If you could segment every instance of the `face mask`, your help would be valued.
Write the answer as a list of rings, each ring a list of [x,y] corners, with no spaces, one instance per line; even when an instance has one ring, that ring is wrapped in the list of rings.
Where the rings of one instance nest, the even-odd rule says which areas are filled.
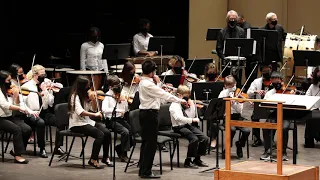
[[[149,31],[149,29],[147,28],[142,28],[141,32],[144,33],[148,33]]]
[[[182,72],[182,71],[181,67],[174,67],[174,72],[177,74],[181,74]]]
[[[210,81],[215,80],[215,78],[218,76],[214,73],[211,73],[207,74],[207,76]]]
[[[20,74],[19,76],[18,74],[19,80],[23,80],[24,78],[24,74]]]
[[[11,83],[12,82],[7,83],[6,81],[4,84],[4,85],[6,89],[10,89]]]
[[[281,83],[272,83],[273,87],[277,90],[280,90],[282,87]]]
[[[233,28],[234,26],[235,28],[236,22],[236,21],[228,21],[229,26]]]
[[[269,72],[267,73],[263,73],[263,78],[267,80],[270,80],[270,73]]]
[[[273,21],[271,21],[271,24],[274,26],[278,25],[277,24],[277,20]]]
[[[129,76],[132,80],[134,76],[134,74],[129,74]]]
[[[38,79],[40,85],[43,81],[44,83],[45,76],[39,76]]]
[[[112,88],[113,92],[117,94],[117,93],[121,93],[121,89],[118,85],[117,87],[114,87]]]
[[[236,90],[236,86],[235,86],[231,88],[228,88],[230,92],[235,92]]]

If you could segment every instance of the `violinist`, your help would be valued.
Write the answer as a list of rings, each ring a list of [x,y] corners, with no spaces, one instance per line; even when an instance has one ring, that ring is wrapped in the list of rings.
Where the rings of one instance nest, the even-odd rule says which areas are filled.
[[[216,82],[218,76],[216,67],[214,63],[208,63],[207,65],[206,63],[204,74],[205,79],[200,81],[201,82]]]
[[[19,77],[20,85],[21,85],[28,81],[28,79],[27,79],[25,74],[24,73],[23,69],[20,65],[13,63],[9,68],[8,72],[9,71],[11,75],[11,81],[12,85],[14,85],[18,87],[18,80]],[[18,78],[16,77],[18,76]]]
[[[187,156],[184,163],[184,168],[189,168],[208,167],[208,165],[201,160],[200,157],[205,155],[208,143],[209,143],[209,139],[201,130],[191,124],[194,122],[198,122],[200,121],[198,117],[196,117],[196,113],[197,108],[193,102],[189,97],[191,93],[189,88],[184,85],[180,85],[177,90],[177,94],[179,98],[187,101],[189,103],[186,105],[182,105],[178,103],[173,102],[170,106],[169,110],[170,112],[171,120],[174,132],[179,133],[189,141]]]
[[[310,116],[306,119],[305,132],[305,142],[304,147],[307,148],[314,148],[315,146],[314,140],[316,139],[318,142],[320,139],[320,133],[319,128],[318,128],[320,124],[317,118],[311,118],[314,117],[319,117],[320,115],[320,110],[319,112],[320,106],[320,102],[318,102],[312,107],[312,111],[310,112],[311,116]],[[307,96],[320,96],[320,66],[316,66],[312,74],[312,83],[308,89],[306,93]]]
[[[23,119],[19,119],[12,116],[13,111],[17,111],[34,116],[38,116],[38,112],[32,111],[22,106],[17,106],[20,104],[19,95],[19,91],[17,88],[13,89],[10,89],[11,83],[11,77],[9,72],[5,71],[0,71],[0,89],[1,87],[0,96],[0,130],[6,132],[13,134],[13,140],[14,150],[11,150],[10,153],[15,158],[14,162],[21,164],[27,164],[29,161],[22,157],[22,154],[24,154],[28,143],[28,139],[30,136],[32,131],[31,127],[24,123]],[[11,91],[9,95],[8,93],[9,89]]]
[[[266,93],[264,99],[268,99],[269,98],[274,94],[278,92],[278,93],[282,93],[283,92],[282,87],[283,87],[282,83],[283,83],[282,77],[280,72],[276,71],[274,71],[273,73],[272,71],[271,78],[272,86],[273,88]],[[260,158],[260,160],[267,160],[271,158],[270,155],[270,148],[272,148],[271,143],[271,139],[269,138],[273,137],[273,134],[269,133],[272,131],[269,129],[263,129],[264,147],[265,149],[263,154]],[[287,147],[288,143],[288,140],[289,134],[288,134],[290,122],[291,121],[283,119],[283,147],[282,151],[283,155],[283,161],[288,161],[289,159],[286,152]],[[275,122],[276,122],[276,119],[268,119],[268,121]]]
[[[110,143],[111,143],[111,135],[110,131],[106,128],[104,124],[91,120],[97,118],[102,119],[102,113],[100,112],[93,113],[89,112],[90,100],[88,96],[88,91],[90,88],[90,81],[87,77],[83,76],[78,76],[73,85],[70,94],[68,104],[68,111],[70,115],[69,120],[69,128],[72,132],[86,134],[84,135],[92,137],[95,139],[93,144],[91,156],[90,160],[87,163],[97,169],[101,169],[103,168],[99,163],[99,153],[102,145],[103,147],[103,157],[101,162],[105,164],[110,167],[114,166],[110,161],[108,156]]]
[[[138,75],[134,72],[136,72],[136,69],[134,63],[130,61],[127,61],[124,65],[123,69],[120,75],[120,79],[121,77],[124,82],[124,85],[121,92],[121,96],[123,96],[129,98],[134,98],[136,92],[137,92],[140,79]]]
[[[105,94],[109,95],[117,97],[116,98],[120,98],[117,103],[115,97],[106,96],[102,103],[102,111],[104,114],[106,118],[111,119],[114,108],[116,105],[116,116],[114,120],[112,121],[115,121],[114,128],[111,120],[107,122],[107,126],[111,128],[117,133],[121,135],[121,144],[117,145],[115,149],[119,157],[122,162],[128,162],[129,160],[127,153],[130,149],[132,146],[131,132],[131,128],[127,121],[126,116],[125,116],[128,111],[128,104],[126,99],[122,99],[122,98],[118,96],[121,94],[121,90],[122,88],[118,76],[114,75],[109,75],[107,81],[107,82],[109,86],[109,91]]]
[[[242,148],[244,147],[249,135],[250,135],[250,129],[245,127],[231,127],[231,147],[232,145],[232,141],[235,135],[237,129],[241,131],[242,133],[240,140],[235,143],[235,144],[237,148],[237,154],[238,158],[242,158],[243,157],[243,153]],[[235,97],[236,85],[237,84],[235,78],[231,75],[229,75],[224,78],[224,90],[221,91],[218,97],[218,98]],[[241,116],[243,109],[243,103],[239,103],[238,101],[231,101],[231,119],[234,120],[246,120]],[[216,129],[217,127],[213,128],[211,129]]]
[[[34,65],[30,71],[28,72],[27,77],[32,77],[30,80],[21,86],[21,89],[25,90],[30,91],[28,95],[24,96],[24,102],[27,107],[32,110],[36,111],[40,111],[40,114],[38,118],[32,117],[26,117],[25,122],[31,126],[36,126],[38,145],[40,149],[40,157],[44,158],[48,158],[45,148],[45,125],[55,126],[56,122],[56,118],[54,114],[50,111],[50,107],[52,107],[54,102],[53,90],[47,89],[46,83],[44,83],[46,80],[46,75],[45,68],[40,65]],[[63,145],[63,137],[59,137],[57,132],[56,134],[55,147],[55,152],[58,154],[64,154],[63,149],[59,147]],[[63,130],[62,127],[56,127],[60,130]]]
[[[247,93],[250,99],[263,99],[265,95],[266,92],[268,91],[271,84],[270,75],[271,77],[272,66],[264,63],[260,65],[260,72],[262,73],[262,77],[256,79],[251,83]],[[260,128],[253,128],[253,133],[254,141],[252,145],[252,147],[257,147],[262,145],[262,141],[260,135]],[[252,121],[257,122],[259,122],[259,119],[254,118],[254,112],[253,110],[253,114],[251,117]]]

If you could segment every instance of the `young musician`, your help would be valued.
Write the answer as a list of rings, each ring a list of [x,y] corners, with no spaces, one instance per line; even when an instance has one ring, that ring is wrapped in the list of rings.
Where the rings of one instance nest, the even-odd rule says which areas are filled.
[[[115,132],[121,135],[121,144],[120,144],[115,147],[118,155],[122,162],[128,162],[129,160],[128,155],[127,157],[127,152],[130,151],[132,141],[130,132],[131,128],[126,119],[125,115],[128,111],[128,104],[126,99],[122,99],[120,97],[121,91],[121,85],[118,76],[114,75],[109,75],[107,81],[108,86],[109,84],[109,91],[105,94],[110,95],[105,97],[105,98],[102,103],[102,112],[104,113],[105,117],[109,119],[108,125],[109,124],[114,130]],[[113,111],[115,107],[116,106],[117,106],[115,110],[116,112],[116,118],[111,121]],[[116,99],[113,97],[109,97],[112,96],[118,96],[120,99],[116,103]],[[113,127],[113,121],[115,121],[115,126]]]
[[[203,82],[215,82],[217,77],[218,77],[218,75],[216,67],[214,63],[209,63],[207,64],[206,64],[204,73],[205,79]]]
[[[155,154],[157,147],[158,125],[158,112],[160,108],[160,99],[163,99],[167,101],[172,102],[182,103],[186,104],[186,101],[174,96],[157,86],[154,80],[157,68],[155,63],[148,60],[142,63],[142,69],[143,73],[139,85],[139,90],[140,107],[139,105],[140,113],[139,117],[141,128],[141,134],[142,142],[140,156],[140,163],[139,176],[142,178],[160,178],[160,176],[157,176],[151,171]]]
[[[124,65],[122,72],[120,74],[120,78],[122,78],[124,83],[124,85],[121,92],[121,95],[125,97],[134,98],[136,91],[137,93],[138,88],[138,84],[140,80],[138,75],[136,74],[136,70],[135,66],[132,61],[127,61]]]
[[[30,109],[36,111],[40,111],[40,114],[38,118],[32,117],[28,117],[25,119],[27,123],[32,126],[36,126],[37,133],[37,137],[38,145],[40,149],[40,156],[44,158],[48,158],[45,148],[45,125],[55,126],[56,118],[54,114],[50,112],[50,107],[54,106],[53,105],[54,101],[53,91],[47,85],[49,84],[46,82],[52,82],[48,79],[46,79],[46,75],[45,68],[40,65],[34,65],[30,71],[28,72],[27,77],[31,78],[30,80],[21,86],[21,89],[28,91],[30,93],[24,97],[24,104]],[[55,147],[57,148],[55,150],[57,154],[64,154],[63,150],[59,147],[63,145],[63,137],[58,137],[58,132],[56,135]],[[59,129],[61,127],[56,127]]]
[[[249,135],[250,135],[250,130],[249,128],[241,127],[231,127],[231,139],[233,139],[235,135],[237,129],[241,131],[242,133],[240,140],[235,143],[237,148],[237,154],[238,158],[242,158],[243,154],[242,147],[244,147]],[[231,75],[229,75],[224,78],[224,90],[221,91],[218,97],[218,98],[235,97],[236,85],[237,84],[235,78]],[[234,120],[244,120],[243,116],[242,118],[241,116],[243,108],[243,103],[239,103],[238,101],[232,101],[231,108],[231,119]],[[232,145],[232,140],[231,142],[231,147]]]
[[[102,60],[102,55],[104,50],[104,46],[100,41],[101,36],[100,31],[97,27],[91,27],[88,33],[88,41],[84,43],[81,45],[80,54],[80,69],[83,70],[88,70],[99,71],[104,70],[107,74],[108,72],[108,65],[106,59]]]
[[[263,99],[265,95],[265,94],[269,89],[270,83],[271,85],[271,80],[270,80],[272,69],[271,65],[266,64],[262,64],[260,67],[260,72],[262,73],[262,77],[256,79],[251,83],[249,88],[247,92],[249,98],[254,99]],[[255,138],[255,140],[253,144],[252,145],[253,147],[257,147],[262,145],[262,142],[260,136],[260,128],[253,128],[253,135]],[[257,122],[260,120],[253,117],[255,117],[256,116],[252,115],[252,121]]]
[[[157,52],[155,51],[148,51],[148,49],[149,41],[150,37],[154,37],[149,33],[150,27],[150,21],[146,19],[140,19],[138,23],[139,29],[139,33],[135,34],[133,38],[133,46],[134,54],[137,56],[153,56],[157,55]]]
[[[108,157],[109,150],[109,146],[111,142],[111,135],[110,131],[106,128],[104,124],[95,121],[89,118],[97,118],[101,119],[102,117],[101,112],[93,113],[89,111],[89,102],[91,99],[88,95],[88,91],[90,88],[90,81],[87,77],[83,76],[78,76],[73,85],[71,91],[69,99],[68,110],[70,114],[69,121],[69,128],[72,132],[86,134],[84,135],[92,137],[95,139],[93,144],[91,156],[90,161],[89,159],[88,164],[98,169],[104,168],[99,164],[99,160],[98,156],[102,145],[103,147],[103,157],[101,162],[106,164],[106,165],[111,167],[113,166],[110,161]]]
[[[11,113],[14,111],[19,111],[28,114],[32,116],[38,116],[38,112],[32,111],[22,106],[17,106],[20,104],[19,95],[19,88],[11,86],[11,77],[9,72],[0,70],[0,89],[1,87],[0,96],[0,130],[6,132],[13,134],[13,138],[14,152],[12,149],[10,152],[11,155],[15,157],[14,163],[27,164],[29,161],[22,157],[22,154],[24,154],[28,143],[28,139],[30,136],[32,131],[31,127],[24,123],[23,119],[14,118]],[[11,91],[9,96],[9,91]]]
[[[320,102],[318,101],[312,108],[312,112],[309,112],[313,115],[311,117],[306,119],[305,132],[305,142],[304,147],[307,148],[314,148],[315,146],[314,139],[316,139],[318,141],[320,138],[320,133],[319,128],[318,128],[320,124],[317,118],[311,118],[314,117],[318,117],[320,116],[320,112],[319,110],[320,106]],[[314,70],[312,74],[312,83],[308,89],[306,93],[307,96],[320,96],[320,66],[317,66]]]
[[[281,72],[273,71],[271,75],[272,89],[267,92],[264,97],[264,99],[266,99],[270,98],[273,94],[278,93],[282,93],[283,91],[283,84],[282,77],[280,73]],[[272,148],[271,143],[271,137],[273,137],[273,134],[271,134],[271,130],[267,129],[263,129],[264,147],[265,149],[263,154],[260,158],[260,160],[266,160],[270,159],[270,148]],[[283,161],[288,161],[289,159],[286,152],[288,142],[289,132],[288,134],[290,122],[287,120],[283,119],[283,147],[282,151],[283,155]],[[273,119],[272,118],[271,122],[277,121]]]
[[[178,97],[187,101],[189,103],[186,105],[182,105],[178,103],[173,102],[170,106],[169,110],[170,112],[171,120],[174,132],[181,134],[184,137],[188,139],[189,143],[188,147],[187,156],[184,163],[184,167],[189,168],[197,168],[197,166],[204,167],[209,166],[203,162],[200,157],[205,155],[209,139],[203,132],[196,127],[192,125],[192,122],[199,122],[199,118],[196,115],[197,108],[194,103],[189,97],[191,93],[189,88],[184,85],[180,85],[177,90]],[[195,158],[192,162],[191,158]]]
[[[23,68],[19,65],[14,63],[10,66],[8,71],[10,72],[11,76],[11,81],[12,85],[18,86],[18,82],[17,82],[19,78],[20,84],[21,85],[28,81],[28,79],[27,79],[25,74],[24,73]]]

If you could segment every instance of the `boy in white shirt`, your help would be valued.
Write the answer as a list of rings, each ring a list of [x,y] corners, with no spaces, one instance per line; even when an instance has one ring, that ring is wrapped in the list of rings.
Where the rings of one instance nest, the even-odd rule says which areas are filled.
[[[197,109],[193,101],[189,99],[191,93],[189,88],[184,85],[180,85],[177,90],[178,97],[187,101],[189,105],[181,105],[181,103],[176,103],[174,102],[171,104],[169,109],[173,128],[174,132],[181,134],[184,137],[188,139],[189,143],[188,147],[187,156],[184,163],[184,167],[189,168],[199,168],[196,166],[203,167],[208,167],[208,165],[203,162],[199,157],[206,154],[206,150],[209,142],[209,138],[200,130],[196,127],[191,124],[194,122],[199,122],[199,118],[195,116]],[[191,158],[195,158],[192,162]]]
[[[234,137],[237,129],[241,131],[242,133],[240,140],[235,143],[237,148],[237,154],[238,158],[242,158],[243,154],[242,147],[244,147],[249,135],[250,135],[250,130],[249,128],[241,127],[231,127],[231,141]],[[237,85],[235,78],[231,75],[229,75],[224,78],[224,90],[221,91],[218,97],[219,98],[234,97],[234,93],[236,90],[236,83]],[[243,108],[243,103],[239,103],[238,101],[231,101],[231,119],[234,120],[244,120],[243,116],[242,118],[241,116]],[[232,140],[231,142],[231,147],[232,145]]]

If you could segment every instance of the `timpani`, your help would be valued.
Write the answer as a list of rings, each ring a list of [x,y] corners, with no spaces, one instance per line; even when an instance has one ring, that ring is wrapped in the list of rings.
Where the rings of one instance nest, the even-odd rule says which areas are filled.
[[[71,86],[73,85],[68,83],[70,83],[74,82],[77,77],[77,76],[81,75],[86,76],[90,79],[91,82],[91,75],[93,75],[93,79],[94,83],[96,89],[99,90],[101,89],[104,83],[103,84],[106,74],[107,73],[103,71],[99,71],[81,70],[72,70],[74,71],[69,71],[65,72],[67,73],[68,84]]]
[[[54,80],[61,83],[65,86],[67,85],[66,73],[67,71],[71,71],[75,69],[69,68],[45,68],[46,73],[47,71],[48,77],[49,79]]]

